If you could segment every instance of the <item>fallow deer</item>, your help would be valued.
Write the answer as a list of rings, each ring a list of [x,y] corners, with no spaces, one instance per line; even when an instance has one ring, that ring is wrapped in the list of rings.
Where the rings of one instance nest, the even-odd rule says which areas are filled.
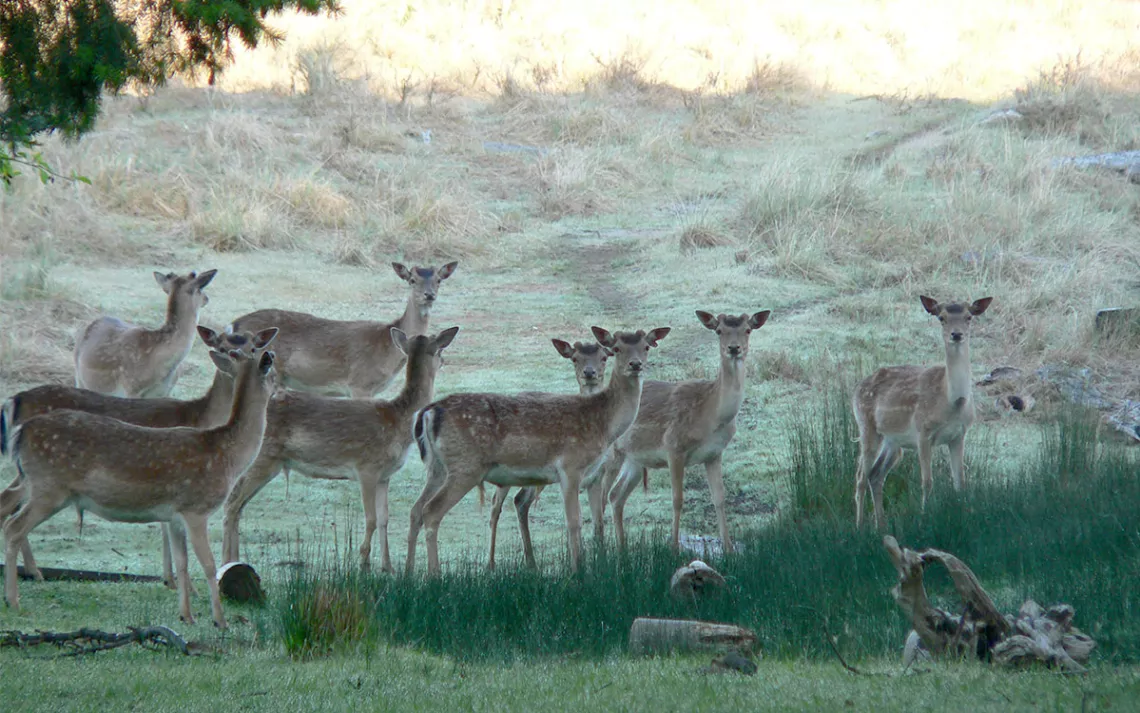
[[[372,538],[379,526],[382,570],[392,572],[388,539],[388,493],[390,478],[402,468],[413,442],[411,427],[413,414],[432,400],[435,379],[442,362],[442,351],[451,344],[460,328],[450,328],[433,337],[421,335],[410,337],[393,326],[391,339],[396,349],[407,356],[406,381],[400,394],[391,401],[376,399],[342,399],[289,391],[282,392],[269,404],[265,437],[257,460],[236,482],[225,503],[223,557],[226,563],[239,560],[239,521],[245,505],[286,466],[314,478],[358,481],[363,499],[366,528],[360,550],[363,568],[369,569]]]
[[[416,543],[420,529],[425,529],[429,573],[439,574],[438,527],[445,514],[468,492],[484,482],[499,486],[545,486],[557,483],[561,486],[570,544],[571,567],[576,571],[580,567],[581,551],[579,492],[584,481],[595,475],[611,445],[635,421],[642,388],[641,376],[651,347],[657,346],[670,329],[612,333],[593,326],[595,339],[614,354],[615,365],[605,389],[592,395],[527,394],[512,396],[483,393],[454,394],[427,406],[415,416],[414,432],[427,473],[426,483],[411,512],[406,572],[413,573]]]
[[[877,528],[884,525],[882,490],[887,475],[900,458],[902,449],[917,449],[921,469],[923,510],[933,485],[932,456],[935,447],[944,444],[949,448],[951,477],[955,490],[966,484],[963,466],[964,438],[975,416],[972,396],[969,340],[972,317],[985,313],[993,298],[988,297],[969,303],[939,303],[928,296],[919,296],[924,309],[940,320],[947,364],[935,366],[898,366],[881,368],[861,382],[854,391],[852,406],[859,431],[860,455],[857,465],[855,491],[856,523],[862,525],[865,490],[870,489]]]
[[[203,290],[216,275],[217,270],[210,270],[199,274],[193,272],[183,276],[155,272],[154,276],[159,285],[168,295],[165,324],[156,330],[128,323],[113,317],[103,317],[89,324],[78,338],[75,351],[76,386],[101,393],[126,397],[162,397],[169,394],[178,377],[181,364],[192,348],[199,312],[209,301]]]
[[[607,358],[611,355],[606,348],[595,342],[576,342],[572,345],[561,339],[552,339],[552,343],[559,354],[572,362],[581,395],[588,395],[600,391],[604,382]],[[529,529],[529,511],[536,501],[544,486],[520,488],[514,500],[524,551],[525,560],[528,566],[537,567]],[[498,522],[503,506],[511,486],[498,486],[493,500],[490,521],[490,542],[489,569],[495,569],[495,562]],[[595,536],[600,539],[605,509],[599,511],[598,505],[604,506],[603,494],[600,489],[591,490],[591,508],[595,526]]]
[[[679,549],[680,516],[683,504],[683,482],[686,465],[703,464],[718,521],[724,552],[733,551],[724,504],[722,455],[736,432],[736,418],[744,397],[746,378],[746,361],[752,331],[765,325],[771,311],[734,316],[697,311],[697,317],[706,328],[716,332],[719,342],[720,368],[716,379],[675,382],[648,381],[644,386],[637,419],[614,446],[615,460],[621,465],[618,481],[609,491],[619,546],[626,547],[623,517],[625,502],[643,476],[644,469],[668,467],[671,477],[673,508],[671,543],[674,549]]]
[[[5,596],[10,607],[19,608],[16,560],[30,530],[71,504],[118,522],[170,522],[180,595],[181,619],[192,622],[186,552],[187,534],[208,581],[214,624],[225,628],[214,561],[208,541],[207,518],[222,504],[234,481],[257,457],[265,428],[266,407],[274,388],[272,351],[249,354],[231,350],[227,358],[236,362],[235,397],[227,423],[207,430],[180,427],[159,429],[128,424],[110,417],[71,410],[56,411],[27,420],[10,438],[18,474],[6,491],[22,490],[22,505],[5,523]],[[229,362],[211,351],[218,368],[233,368]],[[0,511],[0,518],[10,515],[10,511]]]
[[[345,321],[325,319],[305,313],[273,309],[260,310],[238,318],[226,330],[253,331],[269,326],[278,326],[280,333],[274,348],[282,385],[288,388],[351,396],[358,399],[369,398],[385,389],[405,363],[405,355],[393,346],[390,329],[395,326],[410,337],[425,333],[441,282],[452,275],[458,263],[453,261],[439,268],[417,267],[410,269],[399,263],[391,263],[396,274],[409,285],[409,295],[403,316],[388,324],[372,321]]]
[[[201,397],[187,401],[165,398],[121,398],[75,387],[51,384],[28,389],[9,398],[0,409],[0,434],[10,434],[27,420],[54,411],[68,409],[103,415],[128,423],[155,428],[187,427],[203,429],[223,425],[230,415],[234,392],[233,370],[218,368],[208,392]],[[197,331],[203,342],[226,361],[231,350],[247,351],[264,349],[266,340],[272,337],[272,331],[257,335],[221,334],[199,324]],[[175,588],[168,529],[164,523],[162,530],[163,538],[163,576],[166,587]],[[37,579],[42,579],[29,547],[25,546],[23,553],[26,571]],[[0,435],[0,453],[7,453],[6,439]],[[0,511],[5,510],[5,495],[0,492]],[[82,533],[83,513],[79,510],[79,526]],[[17,497],[16,492],[7,497]]]

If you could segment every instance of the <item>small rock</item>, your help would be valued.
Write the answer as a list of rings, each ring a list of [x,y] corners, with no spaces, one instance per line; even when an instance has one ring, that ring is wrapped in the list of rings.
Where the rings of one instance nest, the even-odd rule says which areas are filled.
[[[1003,381],[1016,381],[1021,377],[1022,371],[1016,367],[1002,366],[994,369],[976,384],[980,386],[986,386]]]
[[[1014,109],[1007,109],[993,112],[976,123],[980,126],[1003,125],[1013,124],[1021,121],[1024,117],[1021,113]]]

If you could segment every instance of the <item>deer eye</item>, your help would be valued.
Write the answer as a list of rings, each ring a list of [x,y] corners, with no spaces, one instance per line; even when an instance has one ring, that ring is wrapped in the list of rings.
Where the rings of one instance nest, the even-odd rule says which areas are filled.
[[[945,318],[943,316],[939,316],[938,318],[940,322],[945,322]]]
[[[753,329],[749,328],[747,329],[746,330],[746,334],[749,334],[753,331],[751,330]]]

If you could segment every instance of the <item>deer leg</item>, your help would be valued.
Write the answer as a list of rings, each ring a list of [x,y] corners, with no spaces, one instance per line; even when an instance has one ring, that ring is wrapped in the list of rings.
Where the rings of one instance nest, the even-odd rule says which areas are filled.
[[[370,560],[372,539],[377,528],[377,514],[376,509],[377,493],[376,480],[372,474],[362,474],[359,477],[365,520],[365,529],[362,543],[359,550],[361,558],[361,569],[369,572],[371,565]]]
[[[725,488],[724,488],[721,457],[719,456],[705,464],[706,474],[706,479],[709,485],[710,493],[718,519],[722,544],[722,551],[726,554],[733,552],[732,542],[729,534],[725,506]]]
[[[419,531],[424,525],[424,511],[427,504],[439,491],[447,481],[447,469],[433,459],[428,459],[425,463],[427,474],[427,478],[421,494],[411,509],[408,536],[408,547],[405,568],[405,575],[411,575],[414,570],[416,547]]]
[[[384,478],[377,484],[376,495],[377,524],[381,548],[381,570],[390,574],[394,573],[394,568],[391,562],[388,535],[389,513],[389,477]]]
[[[179,597],[180,619],[191,625],[194,621],[191,608],[191,595],[189,585],[187,540],[185,526],[177,517],[168,524],[162,523],[169,556],[171,556],[178,573],[177,581],[178,585],[177,589]]]
[[[876,524],[877,528],[882,529],[885,524],[885,516],[883,506],[883,487],[888,473],[898,459],[899,450],[884,440],[880,444],[877,456],[866,470],[866,474],[871,494]]]
[[[587,486],[586,490],[594,528],[594,538],[599,546],[604,545],[604,513],[606,501],[605,479],[600,477]]]
[[[422,516],[428,559],[428,570],[430,575],[439,575],[441,571],[438,549],[438,528],[443,518],[478,482],[479,475],[463,477],[461,473],[453,468],[447,482],[423,507]]]
[[[637,484],[637,479],[636,475],[641,469],[631,461],[627,460],[620,466],[620,474],[611,490],[608,497],[613,507],[613,518],[619,549],[626,550],[626,539],[624,527],[624,509],[626,501],[635,489]]]
[[[950,467],[953,486],[957,492],[967,485],[964,468],[964,432],[962,436],[948,444]]]
[[[28,498],[14,515],[5,521],[3,528],[5,540],[5,594],[8,605],[19,611],[17,556],[27,544],[27,535],[31,530],[63,508],[62,498],[48,494],[43,499],[36,499],[33,493]]]
[[[208,585],[214,623],[217,628],[225,629],[226,625],[221,604],[219,588],[216,576],[216,564],[209,545],[206,515],[196,514],[182,514],[191,544],[205,574]],[[184,571],[179,574],[185,579],[187,573]]]
[[[543,488],[538,486],[521,489],[514,499],[524,552],[524,558],[527,566],[533,569],[537,568],[529,526],[529,512],[531,507],[537,500]]]
[[[236,562],[240,560],[240,536],[239,531],[240,519],[244,508],[253,497],[267,484],[271,481],[278,471],[278,462],[272,458],[259,456],[246,472],[237,479],[230,491],[224,504],[222,559],[224,563]]]
[[[510,489],[509,486],[496,486],[496,491],[493,498],[489,524],[490,524],[490,544],[488,570],[495,570],[495,561],[497,537],[497,528],[502,508]]]
[[[24,495],[23,478],[17,477],[7,489],[0,493],[0,526],[4,523],[9,517],[19,509]],[[21,547],[21,554],[24,564],[25,572],[38,581],[43,581],[43,576],[36,563],[29,544],[26,539]]]
[[[882,439],[873,434],[867,433],[860,435],[860,453],[857,465],[854,496],[857,528],[862,525],[865,493],[870,490],[869,477],[874,465],[877,453],[882,445]]]
[[[581,477],[580,472],[563,472],[560,477],[569,539],[571,563],[571,571],[576,572],[580,570],[581,550],[581,517],[579,496]]]
[[[681,454],[671,453],[667,455],[671,479],[673,514],[671,534],[671,546],[674,552],[679,551],[679,536],[680,518],[684,499],[683,486],[685,462]]]
[[[920,435],[918,445],[918,455],[920,466],[922,486],[922,497],[921,506],[922,512],[925,512],[926,502],[933,486],[932,465],[933,445],[930,438],[925,435]]]

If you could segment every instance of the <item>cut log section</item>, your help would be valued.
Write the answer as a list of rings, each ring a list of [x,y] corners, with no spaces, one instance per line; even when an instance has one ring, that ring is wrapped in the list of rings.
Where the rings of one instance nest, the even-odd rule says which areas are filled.
[[[997,609],[972,571],[954,555],[939,550],[927,549],[918,552],[900,547],[895,539],[890,535],[883,537],[883,543],[900,579],[891,592],[912,625],[904,651],[904,664],[909,665],[926,654],[937,658],[970,656],[1004,665],[1019,667],[1041,664],[1068,672],[1082,672],[1096,642],[1071,624],[1075,611],[1070,605],[1063,604],[1044,610],[1033,600],[1025,601],[1016,617],[1004,616]],[[963,603],[962,613],[955,615],[931,605],[924,588],[923,578],[925,566],[935,561],[945,566]]]
[[[707,651],[726,652],[732,650],[748,653],[756,647],[757,637],[752,631],[739,626],[692,620],[659,619],[642,617],[635,620],[630,631],[629,647],[632,654],[641,655],[688,651]]]

